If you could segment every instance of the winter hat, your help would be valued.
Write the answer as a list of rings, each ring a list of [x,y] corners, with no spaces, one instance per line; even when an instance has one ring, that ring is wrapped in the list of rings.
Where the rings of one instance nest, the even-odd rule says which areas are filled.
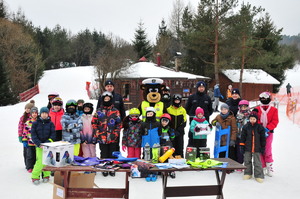
[[[249,106],[249,102],[246,100],[241,100],[238,105],[240,106],[244,105]]]
[[[114,84],[111,80],[107,80],[105,83],[105,86],[110,85],[114,86]]]
[[[196,83],[196,88],[198,88],[200,86],[206,87],[206,83],[204,81],[200,81]]]
[[[225,109],[229,110],[229,106],[225,103],[224,102],[221,106],[221,110],[224,109]]]
[[[267,105],[271,102],[271,94],[268,92],[263,92],[259,95],[259,99],[262,104]]]
[[[163,91],[167,91],[170,92],[170,87],[169,86],[165,86],[165,89],[164,87]]]
[[[59,96],[59,94],[55,92],[51,92],[53,93],[48,94],[48,99],[50,100],[54,98]]]
[[[45,113],[49,114],[49,109],[46,107],[42,107],[40,110],[40,114]]]
[[[201,114],[204,115],[204,111],[201,107],[197,107],[195,111],[196,117],[199,113],[203,113]]]
[[[240,95],[240,92],[238,88],[234,88],[232,91],[232,94],[236,94]]]
[[[83,99],[79,99],[78,101],[77,99],[77,104],[81,103],[84,104],[84,100]]]
[[[35,102],[34,100],[30,100],[30,102],[25,105],[25,109],[31,109],[33,106],[34,108]]]
[[[31,114],[34,112],[38,113],[38,108],[36,107],[32,107],[30,111]]]
[[[258,115],[257,111],[254,110],[250,112],[249,119],[251,117],[255,117],[257,121],[258,119]]]
[[[92,114],[94,109],[93,106],[93,104],[88,102],[86,103],[84,103],[83,106],[83,112],[86,114]],[[90,108],[90,111],[89,112],[85,112],[84,109],[86,107]]]

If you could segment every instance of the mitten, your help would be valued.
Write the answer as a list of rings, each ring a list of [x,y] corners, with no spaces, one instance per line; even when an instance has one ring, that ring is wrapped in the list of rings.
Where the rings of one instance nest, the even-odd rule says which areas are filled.
[[[27,148],[28,146],[28,142],[26,141],[21,142],[23,143],[23,147]]]
[[[200,132],[200,129],[197,125],[194,129],[195,132]]]
[[[224,96],[222,95],[219,97],[222,99],[224,99]]]
[[[22,136],[19,136],[18,138],[20,143],[22,143]]]
[[[218,122],[216,122],[216,126],[215,124],[216,128],[220,128],[221,126],[222,125]]]
[[[235,141],[234,140],[230,140],[230,144],[228,145],[232,146],[235,146]]]
[[[125,152],[127,148],[126,146],[122,146],[122,151]]]

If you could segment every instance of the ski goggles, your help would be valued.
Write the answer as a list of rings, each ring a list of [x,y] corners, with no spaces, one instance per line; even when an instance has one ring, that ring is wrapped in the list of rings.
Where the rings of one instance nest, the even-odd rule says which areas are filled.
[[[66,103],[67,106],[77,106],[77,103],[75,102],[69,102],[71,103]]]
[[[182,95],[178,94],[174,94],[173,98],[176,99],[181,100],[182,99]]]
[[[164,122],[169,123],[170,120],[166,118],[162,118],[161,121]]]
[[[264,92],[260,94],[259,97],[262,98],[270,98],[270,95],[272,95],[268,92]]]

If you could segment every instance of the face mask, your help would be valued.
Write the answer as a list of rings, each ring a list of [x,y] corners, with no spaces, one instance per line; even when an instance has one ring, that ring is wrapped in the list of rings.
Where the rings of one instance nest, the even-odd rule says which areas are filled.
[[[76,110],[75,108],[67,108],[67,112],[73,114],[77,111]]]
[[[76,108],[80,111],[83,111],[83,106],[79,106]]]
[[[109,106],[113,105],[112,104],[111,100],[109,101],[105,102],[107,101],[103,101],[103,105],[108,107]]]

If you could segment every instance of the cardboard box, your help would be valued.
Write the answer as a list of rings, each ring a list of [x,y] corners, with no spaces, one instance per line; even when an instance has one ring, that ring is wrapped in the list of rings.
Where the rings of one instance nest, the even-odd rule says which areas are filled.
[[[95,173],[74,172],[73,172],[71,172],[70,175],[69,188],[93,188],[94,185]],[[64,187],[63,186],[63,176],[61,176],[60,172],[55,172],[54,177],[53,195],[53,199],[66,199],[66,192]],[[78,199],[87,199],[85,198],[75,198]],[[74,199],[69,197],[68,199]]]
[[[44,143],[42,144],[43,148],[43,164],[45,165],[57,167],[60,167],[68,165],[74,160],[74,145],[68,142],[58,141],[59,142]]]

